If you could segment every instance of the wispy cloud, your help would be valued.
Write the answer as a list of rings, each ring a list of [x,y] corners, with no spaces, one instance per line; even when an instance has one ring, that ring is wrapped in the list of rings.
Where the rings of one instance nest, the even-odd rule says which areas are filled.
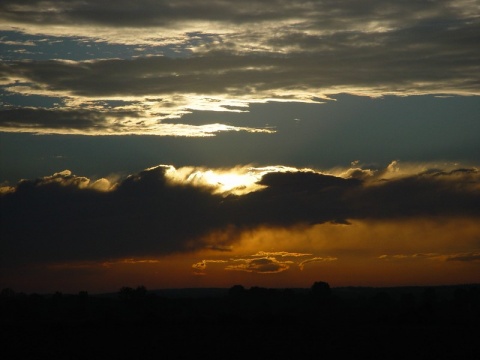
[[[238,271],[251,272],[263,274],[279,273],[288,270],[293,263],[292,261],[280,261],[273,257],[260,257],[252,259],[250,258],[240,259],[235,259],[236,264],[229,265],[225,267],[225,270],[230,271]]]
[[[335,257],[313,257],[315,258],[307,259],[305,260],[300,263],[299,263],[298,267],[299,265],[300,270],[303,270],[306,264],[317,262],[326,262],[335,261],[338,259]]]
[[[471,251],[473,252],[449,253],[425,253],[403,254],[392,254],[386,255],[386,254],[379,256],[379,259],[389,261],[410,260],[414,260],[419,261],[427,259],[427,260],[448,261],[473,262],[480,262],[480,251]]]
[[[214,260],[211,259],[207,260],[203,260],[199,262],[193,264],[192,266],[195,275],[206,275],[207,263],[226,263],[229,261],[227,260]]]
[[[448,255],[447,259],[445,260],[449,261],[453,261],[472,262],[479,262],[480,260],[480,251],[474,251],[476,252],[471,252],[452,254]]]
[[[260,251],[255,254],[251,256],[254,257],[273,257],[271,256],[278,257],[300,257],[309,256],[313,254],[305,253],[295,253],[283,251],[277,252],[270,252]]]

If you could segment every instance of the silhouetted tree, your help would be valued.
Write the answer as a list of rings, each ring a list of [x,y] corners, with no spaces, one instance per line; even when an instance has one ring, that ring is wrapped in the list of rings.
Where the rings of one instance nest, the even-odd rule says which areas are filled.
[[[314,298],[319,299],[327,299],[331,297],[331,289],[328,283],[326,282],[321,281],[317,281],[311,286],[310,293]]]
[[[141,285],[134,289],[130,287],[122,287],[119,291],[118,295],[120,299],[120,300],[129,302],[133,301],[137,301],[145,299],[147,294],[147,290],[145,286]]]
[[[133,297],[134,289],[130,287],[124,286],[119,290],[118,295],[119,299],[123,301],[129,301],[134,298]]]
[[[145,298],[147,294],[147,290],[145,286],[141,285],[136,288],[134,292],[134,295],[136,299],[143,299]]]
[[[233,297],[238,297],[244,295],[246,292],[245,288],[241,285],[233,285],[228,291],[228,296]]]
[[[5,288],[1,290],[0,294],[0,298],[13,298],[15,296],[15,292],[10,288]]]

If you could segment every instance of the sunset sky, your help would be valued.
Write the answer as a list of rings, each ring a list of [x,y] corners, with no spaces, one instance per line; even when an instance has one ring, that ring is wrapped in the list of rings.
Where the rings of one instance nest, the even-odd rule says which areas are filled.
[[[480,283],[480,2],[476,0],[367,0],[283,0],[204,0],[81,0],[2,0],[0,4],[0,287],[27,292],[110,292],[125,286],[145,285],[149,289],[195,287],[309,287],[316,281],[326,281],[332,286],[382,286]]]

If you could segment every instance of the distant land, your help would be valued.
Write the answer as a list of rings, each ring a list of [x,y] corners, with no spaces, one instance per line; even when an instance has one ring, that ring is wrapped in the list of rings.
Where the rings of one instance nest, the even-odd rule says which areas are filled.
[[[44,295],[17,293],[10,289],[0,291],[0,333],[5,353],[14,354],[10,359],[180,359],[191,357],[214,359],[285,359],[314,358],[422,359],[480,360],[480,284],[432,286],[380,287],[330,287],[327,282],[317,281],[309,288],[272,288],[233,286],[229,288],[192,288],[148,290],[143,286],[122,288],[115,293],[89,295],[85,290],[75,294],[56,293]]]
[[[435,289],[436,293],[441,297],[448,297],[455,289],[464,288],[473,288],[480,287],[480,283],[473,283],[469,284],[437,285],[394,286],[388,287],[360,286],[353,286],[331,287],[332,294],[347,298],[361,294],[366,295],[382,291],[395,295],[410,292],[408,293],[421,294],[425,289],[430,288]],[[171,298],[197,298],[220,297],[226,296],[231,288],[213,287],[209,288],[207,287],[180,288],[148,289],[149,293],[162,297]],[[287,290],[292,291],[298,294],[306,294],[310,292],[311,288],[287,288],[267,288],[276,291],[282,291]],[[109,297],[114,297],[118,296],[118,292],[91,294],[92,296]],[[263,288],[254,286],[252,288]]]

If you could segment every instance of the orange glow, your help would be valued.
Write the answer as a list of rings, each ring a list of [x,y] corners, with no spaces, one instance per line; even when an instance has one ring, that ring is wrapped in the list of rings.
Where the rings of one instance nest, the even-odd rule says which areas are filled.
[[[217,279],[218,273],[229,269],[244,270],[243,278],[246,285],[275,284],[281,278],[285,286],[308,286],[316,280],[326,280],[334,286],[365,285],[386,286],[480,282],[480,263],[479,248],[480,230],[477,219],[407,219],[409,220],[380,222],[370,221],[355,221],[350,225],[327,224],[290,228],[259,228],[241,233],[228,254],[209,251],[197,254],[205,262],[204,273],[204,282],[208,278]],[[250,260],[259,258],[262,254],[264,259],[275,259],[282,270],[277,273],[254,272],[254,267],[248,267]],[[226,263],[210,265],[208,259],[227,260]],[[273,266],[271,261],[268,265]]]
[[[217,231],[206,240],[210,247],[196,252],[158,257],[121,259],[95,262],[40,265],[23,268],[20,272],[10,273],[6,268],[2,275],[14,282],[18,291],[39,291],[63,289],[63,291],[115,292],[123,286],[143,285],[150,289],[194,287],[230,287],[237,284],[247,287],[256,286],[286,288],[309,287],[316,281],[326,281],[332,286],[370,286],[433,285],[480,282],[480,229],[478,219],[410,219],[401,221],[378,222],[372,221],[355,221],[350,225],[325,224],[287,228],[259,228],[238,233],[231,229],[223,233]],[[210,245],[218,241],[224,245],[216,247]]]

